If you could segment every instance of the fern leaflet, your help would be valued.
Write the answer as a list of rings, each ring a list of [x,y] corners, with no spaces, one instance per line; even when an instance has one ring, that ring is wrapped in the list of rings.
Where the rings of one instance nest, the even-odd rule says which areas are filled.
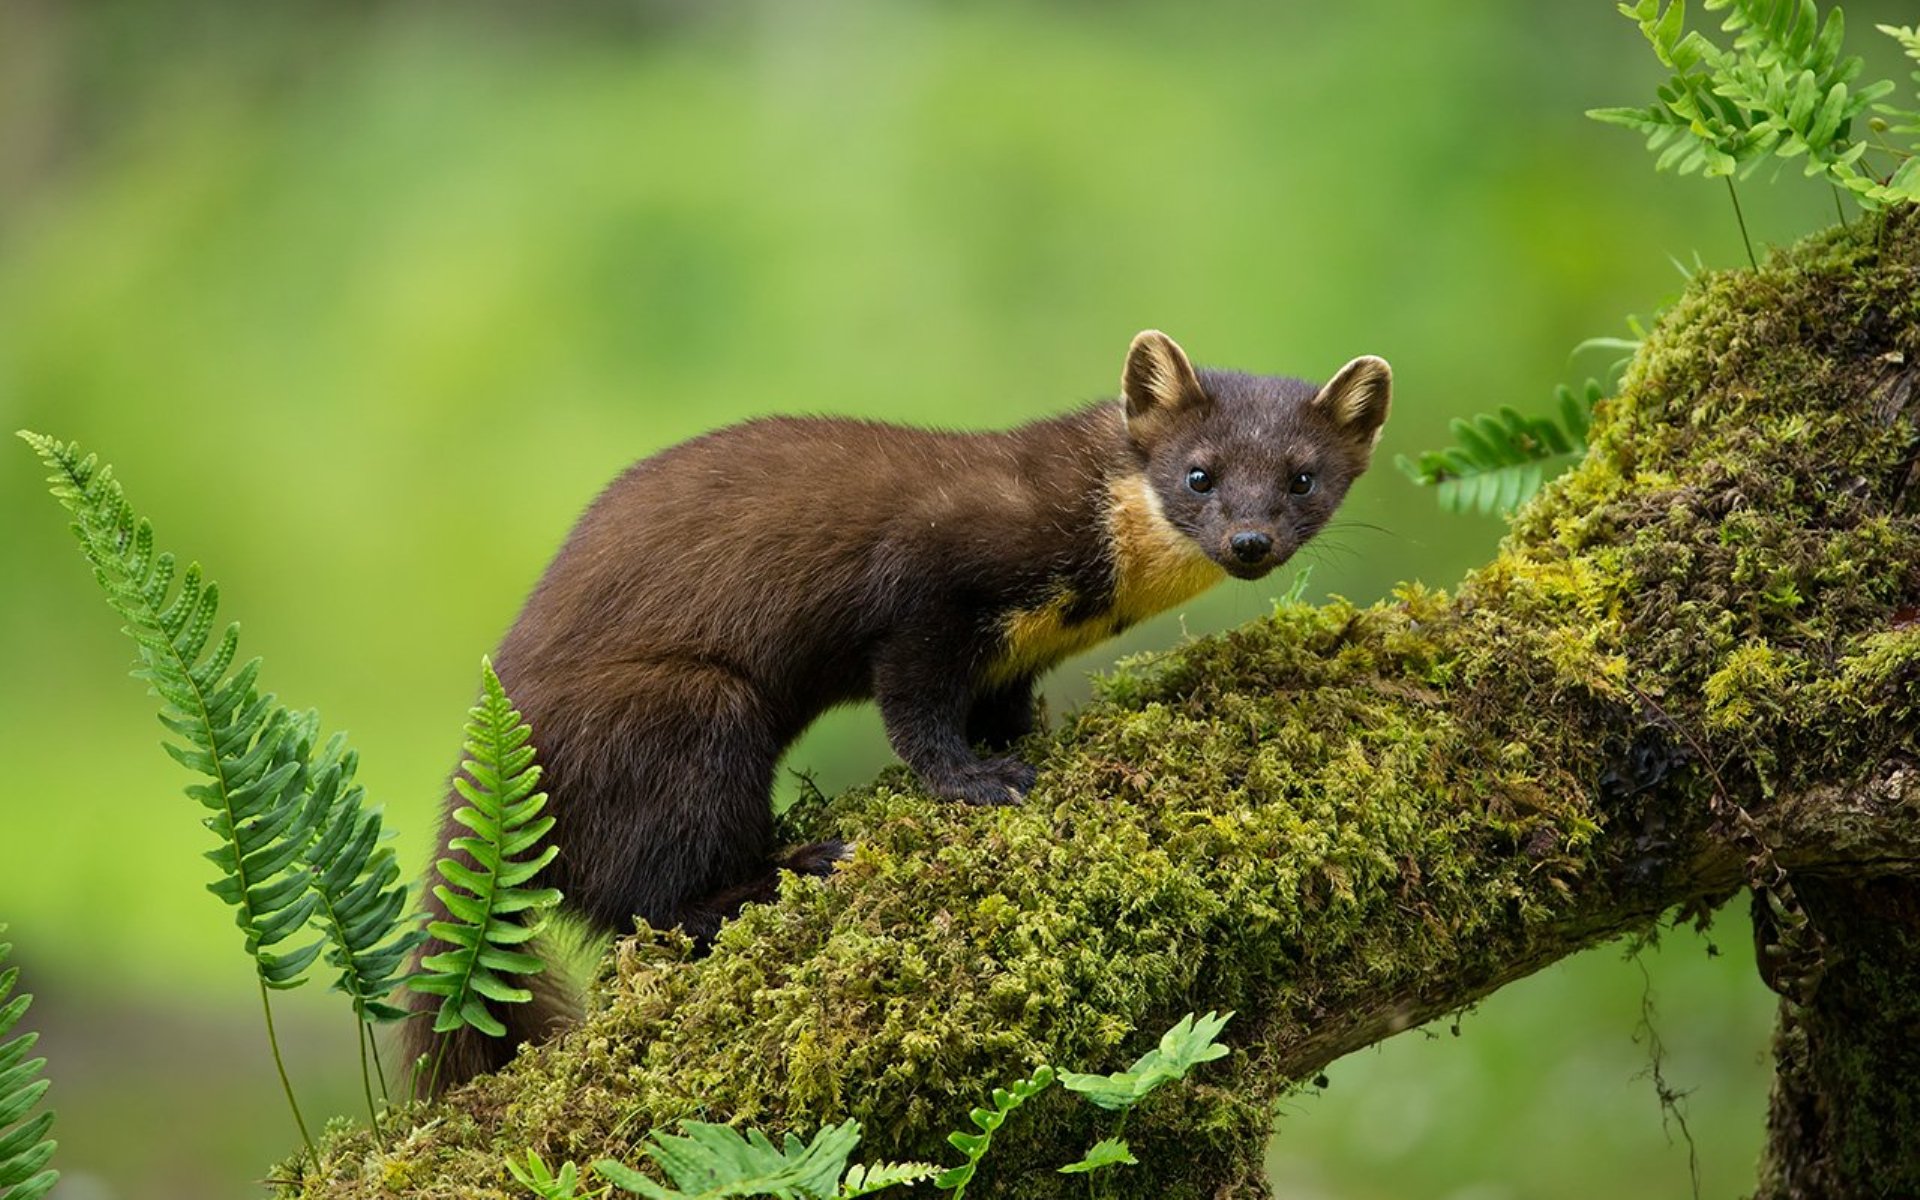
[[[1902,108],[1883,104],[1874,106],[1882,116],[1869,122],[1876,131],[1920,136],[1920,110]],[[1882,33],[1894,39],[1909,59],[1920,65],[1920,27],[1898,27],[1884,24],[1875,26]],[[1900,186],[1904,177],[1907,181],[1905,187],[1908,192],[1920,192],[1920,153],[1916,153],[1901,164],[1900,169],[1889,183],[1890,188]],[[1909,77],[1915,85],[1916,98],[1920,100],[1920,70],[1914,70]]]
[[[60,1173],[46,1167],[58,1145],[46,1137],[55,1119],[50,1109],[28,1118],[50,1085],[46,1079],[36,1079],[46,1060],[26,1057],[37,1041],[37,1033],[24,1033],[0,1042],[0,1200],[37,1200],[52,1188]],[[18,967],[0,970],[0,1039],[5,1039],[31,1004],[32,996],[24,993],[8,1001],[17,980]],[[0,964],[10,956],[12,945],[0,941]]]
[[[1065,1174],[1088,1173],[1110,1167],[1122,1165],[1138,1165],[1138,1160],[1131,1152],[1129,1145],[1124,1139],[1114,1137],[1098,1141],[1081,1160],[1056,1168],[1057,1172]]]

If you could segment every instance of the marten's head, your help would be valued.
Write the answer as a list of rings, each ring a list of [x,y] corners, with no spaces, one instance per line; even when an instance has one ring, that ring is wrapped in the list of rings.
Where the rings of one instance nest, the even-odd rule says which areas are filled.
[[[1366,468],[1390,408],[1391,370],[1384,360],[1368,355],[1352,360],[1322,387],[1298,379],[1195,369],[1179,346],[1165,334],[1149,330],[1133,339],[1122,377],[1127,433],[1141,458],[1149,495],[1161,518],[1231,574],[1247,580],[1261,577],[1288,558],[1326,523],[1353,482]]]

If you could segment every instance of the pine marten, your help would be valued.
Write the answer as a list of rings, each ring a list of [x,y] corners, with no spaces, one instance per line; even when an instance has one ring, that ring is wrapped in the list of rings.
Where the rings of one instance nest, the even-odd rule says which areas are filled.
[[[624,931],[635,917],[706,940],[745,902],[773,896],[777,869],[824,875],[846,850],[829,841],[775,856],[769,789],[781,754],[826,709],[873,697],[893,747],[935,796],[977,805],[1016,803],[1035,782],[1035,768],[1006,752],[1035,726],[1035,678],[1060,661],[1199,593],[1224,577],[1262,578],[1322,528],[1369,459],[1390,407],[1390,368],[1380,357],[1356,357],[1322,388],[1291,378],[1195,369],[1171,337],[1147,330],[1131,342],[1119,398],[1004,432],[948,433],[844,419],[770,418],[721,429],[635,463],[588,508],[534,590],[494,659],[500,679],[533,728],[561,854],[538,881],[562,889],[569,912],[597,930]],[[439,1080],[444,1086],[493,1068],[566,1017],[564,996],[542,975],[533,1004],[497,1005],[507,1037],[456,1032]],[[434,1046],[429,1019],[407,1023],[416,1054]],[[448,821],[442,841],[466,831]]]

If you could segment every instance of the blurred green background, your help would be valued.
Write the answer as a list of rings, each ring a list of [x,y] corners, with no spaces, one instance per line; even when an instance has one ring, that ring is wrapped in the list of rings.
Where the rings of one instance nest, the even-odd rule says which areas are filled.
[[[1646,102],[1658,69],[1608,0],[1355,0],[1343,5],[767,0],[761,3],[177,3],[10,0],[0,8],[0,423],[79,439],[109,458],[167,545],[208,565],[276,692],[351,731],[410,868],[419,864],[479,666],[579,509],[628,460],[715,425],[770,411],[834,412],[974,428],[1009,424],[1112,391],[1132,332],[1167,328],[1202,362],[1322,377],[1359,352],[1391,358],[1399,386],[1385,457],[1439,443],[1448,417],[1510,402],[1544,411],[1555,383],[1604,368],[1567,358],[1574,343],[1654,310],[1681,285],[1672,258],[1731,266],[1743,257],[1722,188],[1654,174],[1635,137],[1582,119],[1590,105]],[[64,1198],[243,1196],[294,1141],[261,1042],[255,993],[226,910],[204,891],[206,842],[115,629],[24,446],[0,453],[1,920],[10,921],[56,1088]],[[1770,1007],[1737,912],[1706,938],[1675,931],[1633,963],[1604,948],[1506,990],[1451,1030],[1410,1034],[1334,1066],[1327,1089],[1286,1104],[1271,1159],[1278,1194],[1294,1197],[1567,1197],[1689,1194],[1688,1150],[1657,1101],[1641,1012],[1657,994],[1667,1081],[1686,1097],[1705,1196],[1747,1191],[1762,1133]],[[1312,550],[1309,594],[1375,599],[1401,578],[1447,586],[1494,547],[1497,521],[1449,517],[1383,461]],[[314,985],[287,1004],[295,1069],[310,1113],[353,1113],[357,1083],[345,1009]],[[1259,616],[1290,580],[1227,586],[1058,672],[1047,691],[1056,711],[1086,695],[1085,674],[1117,656]],[[831,789],[890,760],[871,711],[831,718],[790,757]],[[1831,218],[1830,196],[1789,173],[1745,196],[1756,239],[1783,242]],[[1882,75],[1899,69],[1869,26],[1911,6],[1854,2],[1852,42]]]

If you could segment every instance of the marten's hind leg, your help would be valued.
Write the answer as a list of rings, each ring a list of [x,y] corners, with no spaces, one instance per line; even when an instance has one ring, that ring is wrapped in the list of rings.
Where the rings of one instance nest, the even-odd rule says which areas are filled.
[[[966,721],[966,736],[970,744],[984,745],[990,752],[1004,752],[1036,729],[1038,723],[1033,679],[1027,676],[977,693],[973,698]]]
[[[744,904],[770,902],[778,896],[778,871],[784,870],[803,875],[826,876],[833,874],[836,864],[850,857],[851,847],[835,839],[797,847],[752,880],[699,899],[684,910],[678,923],[704,951],[723,923],[737,916]]]
[[[637,667],[626,663],[619,682],[626,702],[609,708],[604,693],[598,698],[599,744],[581,756],[594,778],[581,795],[571,794],[570,780],[555,779],[556,816],[561,816],[561,859],[574,861],[566,875],[586,892],[567,895],[593,923],[622,932],[636,915],[659,929],[677,925],[703,943],[746,902],[773,898],[777,885],[770,794],[774,768],[785,747],[773,707],[749,680],[723,668],[700,662],[664,661]],[[838,844],[796,851],[792,868],[824,874]]]

